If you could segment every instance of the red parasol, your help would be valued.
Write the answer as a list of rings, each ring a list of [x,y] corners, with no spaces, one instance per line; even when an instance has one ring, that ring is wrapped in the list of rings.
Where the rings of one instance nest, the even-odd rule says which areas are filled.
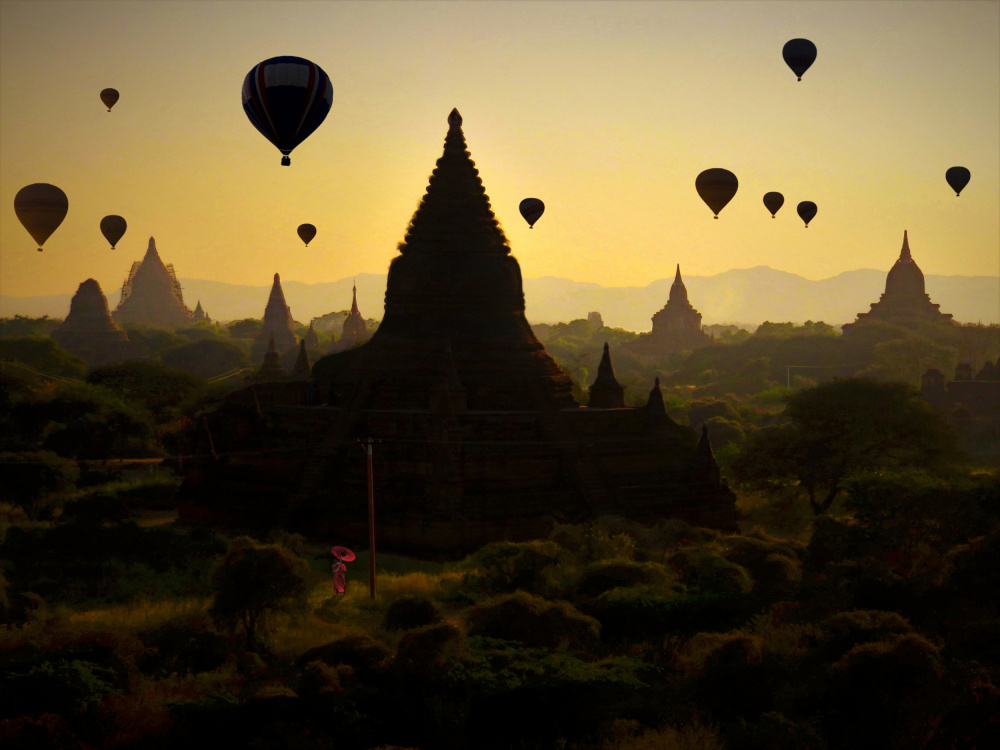
[[[349,562],[355,560],[355,554],[347,548],[342,546],[335,546],[330,549],[332,554],[345,562]]]

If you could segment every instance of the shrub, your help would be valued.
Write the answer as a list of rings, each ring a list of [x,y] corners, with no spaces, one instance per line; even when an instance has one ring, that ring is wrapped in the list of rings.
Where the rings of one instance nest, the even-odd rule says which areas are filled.
[[[474,567],[463,576],[463,588],[471,592],[487,594],[496,594],[524,590],[542,593],[551,587],[544,573],[546,568],[556,565],[559,559],[559,546],[554,542],[543,539],[521,543],[499,542],[486,545],[468,558],[467,565]]]
[[[620,587],[630,587],[640,585],[668,589],[673,576],[668,574],[662,565],[647,562],[639,563],[627,560],[604,560],[587,565],[581,573],[576,590],[580,596],[597,596],[608,590]]]
[[[507,640],[519,641],[527,645],[548,648],[587,648],[597,644],[600,632],[600,626],[597,620],[582,613],[567,602],[552,603],[523,591],[485,601],[467,610],[464,616],[469,634]]]
[[[578,602],[580,610],[597,619],[601,626],[602,637],[609,642],[625,641],[630,643],[659,642],[674,627],[678,611],[677,604],[684,597],[680,592],[668,593],[652,593],[646,588],[623,588],[619,587],[604,592],[594,599]]]
[[[724,594],[747,593],[752,590],[754,583],[745,568],[724,558],[719,551],[705,547],[686,547],[680,549],[668,558],[667,564],[675,570],[685,585],[707,592]]]
[[[170,622],[143,635],[143,640],[153,651],[138,662],[139,669],[147,674],[159,676],[194,674],[215,670],[225,662],[230,652],[226,639],[214,633],[206,632],[200,628],[207,623],[188,622]]]
[[[361,679],[368,680],[383,666],[390,656],[390,650],[386,645],[366,635],[351,635],[311,649],[299,656],[296,662],[300,667],[314,661],[320,661],[330,666],[347,665],[353,668]]]
[[[445,677],[443,670],[447,664],[467,651],[467,645],[464,633],[456,627],[448,623],[438,623],[408,632],[401,640],[394,662],[394,667],[402,676],[416,676],[423,679],[440,680]]]
[[[0,464],[3,468],[3,473],[6,499],[23,508],[32,520],[37,520],[43,499],[46,495],[70,488],[80,475],[76,462],[61,457],[49,450],[23,453],[0,453]]]
[[[913,629],[908,620],[898,613],[873,610],[853,610],[834,614],[819,622],[817,639],[826,658],[833,661],[858,645],[912,632]]]
[[[441,618],[439,611],[432,601],[426,597],[405,595],[392,602],[387,609],[383,621],[383,626],[387,631],[410,630],[439,622]]]

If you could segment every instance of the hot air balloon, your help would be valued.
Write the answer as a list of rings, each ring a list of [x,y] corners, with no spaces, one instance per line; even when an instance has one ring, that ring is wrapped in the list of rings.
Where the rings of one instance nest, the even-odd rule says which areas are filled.
[[[317,231],[315,226],[311,224],[305,223],[299,226],[297,230],[298,235],[306,245],[316,236]]]
[[[801,81],[801,77],[812,64],[815,60],[817,55],[817,48],[812,42],[806,39],[792,39],[785,44],[783,48],[782,55],[786,63],[797,76],[799,81]]]
[[[730,201],[736,193],[738,188],[738,181],[736,175],[726,169],[718,168],[713,168],[701,172],[696,179],[696,189],[701,198],[715,214],[715,219],[718,219],[718,214]]]
[[[808,201],[803,201],[798,204],[797,208],[797,212],[800,217],[805,223],[805,228],[808,228],[808,224],[815,216],[818,210],[815,203]]]
[[[778,210],[781,208],[784,202],[784,198],[782,194],[778,192],[769,192],[764,195],[763,200],[765,206],[771,214],[773,219]]]
[[[68,212],[68,199],[64,192],[56,186],[45,183],[36,183],[23,187],[16,195],[14,201],[15,213],[20,221],[39,246],[37,251],[41,252],[43,244],[62,222]]]
[[[111,249],[115,249],[115,245],[125,233],[127,226],[126,220],[122,217],[117,215],[108,215],[103,218],[100,223],[100,228],[103,235],[111,245]]]
[[[279,149],[283,156],[280,164],[290,166],[289,153],[320,126],[332,106],[333,91],[330,79],[318,65],[302,58],[291,56],[281,56],[265,60],[254,66],[245,77],[242,90],[243,107],[247,116],[260,133]]]
[[[956,192],[956,198],[960,193],[968,183],[971,177],[970,171],[964,167],[957,166],[949,168],[946,172],[946,179],[948,183]]]
[[[104,105],[108,107],[108,112],[110,112],[112,108],[119,98],[119,92],[113,88],[106,88],[101,91],[100,97]]]
[[[529,224],[529,228],[533,229],[533,225],[542,215],[544,211],[544,204],[541,200],[533,198],[528,198],[521,201],[519,205],[519,210],[522,216]]]

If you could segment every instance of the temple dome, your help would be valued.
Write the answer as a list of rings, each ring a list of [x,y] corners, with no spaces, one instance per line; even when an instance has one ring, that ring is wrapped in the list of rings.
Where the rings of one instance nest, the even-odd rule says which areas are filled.
[[[899,257],[887,275],[885,291],[886,295],[913,297],[913,296],[922,297],[925,293],[925,282],[922,272],[912,258],[908,244],[907,233],[904,229],[903,245]]]

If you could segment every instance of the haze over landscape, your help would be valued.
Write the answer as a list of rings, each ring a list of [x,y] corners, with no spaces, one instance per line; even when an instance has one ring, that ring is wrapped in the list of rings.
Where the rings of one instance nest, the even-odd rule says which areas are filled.
[[[277,271],[285,282],[325,283],[365,274],[384,274],[437,158],[445,113],[459,106],[473,157],[526,280],[554,277],[613,287],[645,287],[681,266],[707,324],[728,316],[696,293],[697,278],[764,265],[814,281],[861,269],[887,270],[907,228],[932,298],[950,310],[937,276],[997,277],[1000,240],[1000,16],[997,3],[725,3],[311,3],[3,2],[0,6],[0,291],[6,298],[70,294],[90,276],[112,297],[152,236],[189,287],[197,280],[263,287]],[[293,53],[316,61],[333,79],[333,107],[324,124],[293,153],[291,167],[279,167],[277,151],[248,123],[237,94],[245,72],[265,57]],[[12,212],[13,194],[34,181],[60,185],[69,197],[69,214],[40,254]],[[717,222],[694,190],[694,176],[717,165],[735,172],[740,188]],[[806,36],[818,45],[818,58],[799,83],[780,57],[785,40]],[[601,311],[607,320],[647,321],[656,307],[639,297]],[[113,251],[101,236],[97,224],[106,213],[126,216],[129,229]],[[528,196],[543,198],[547,211],[531,231],[516,211]],[[945,169],[961,164],[973,175],[959,199],[944,181]],[[787,202],[773,221],[760,199],[769,190],[783,191]],[[806,230],[794,212],[799,200],[814,200],[820,211]],[[317,225],[318,235],[305,249],[294,231],[302,221]],[[122,98],[109,114],[96,95],[110,85]],[[820,319],[824,313],[798,308],[787,319]],[[363,300],[366,314],[380,318],[381,300]],[[528,283],[528,310],[550,303],[533,297]],[[329,300],[328,310],[346,305],[342,297]],[[293,313],[310,314],[293,299]]]

